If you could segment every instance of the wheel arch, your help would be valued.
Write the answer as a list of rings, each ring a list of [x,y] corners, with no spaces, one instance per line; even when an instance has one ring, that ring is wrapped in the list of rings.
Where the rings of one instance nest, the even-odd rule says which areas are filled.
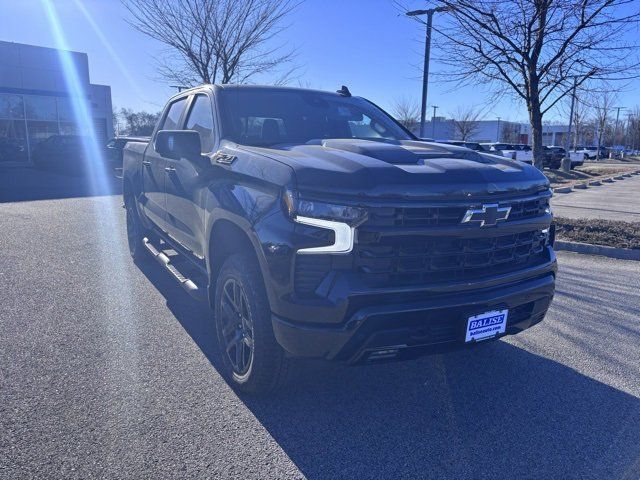
[[[216,283],[220,270],[226,259],[231,255],[239,253],[245,253],[251,256],[257,263],[264,282],[265,280],[264,267],[258,252],[259,248],[252,240],[249,234],[241,227],[230,219],[222,218],[214,222],[210,230],[208,237],[207,255],[206,260],[210,278],[209,285],[209,300],[212,307],[214,307],[214,303]],[[265,290],[269,291],[265,282]]]

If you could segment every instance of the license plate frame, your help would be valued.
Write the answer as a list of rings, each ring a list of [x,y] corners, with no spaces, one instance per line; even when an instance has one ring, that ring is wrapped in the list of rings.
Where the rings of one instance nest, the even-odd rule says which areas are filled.
[[[465,343],[477,342],[494,338],[499,335],[505,333],[508,317],[509,309],[504,309],[500,310],[492,310],[474,315],[467,318],[465,330]]]

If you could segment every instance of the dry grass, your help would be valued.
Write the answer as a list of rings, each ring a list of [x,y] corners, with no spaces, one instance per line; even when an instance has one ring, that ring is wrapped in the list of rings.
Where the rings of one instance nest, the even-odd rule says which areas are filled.
[[[640,249],[640,223],[635,223],[594,219],[573,219],[557,217],[553,220],[556,226],[556,235],[558,239],[562,240],[594,244],[621,248],[636,249]]]

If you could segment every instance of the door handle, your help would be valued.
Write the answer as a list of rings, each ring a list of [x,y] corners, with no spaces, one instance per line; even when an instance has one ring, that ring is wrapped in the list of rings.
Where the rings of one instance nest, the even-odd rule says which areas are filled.
[[[150,166],[151,164],[152,163],[148,160],[143,160],[142,163],[142,165],[146,166]]]
[[[169,166],[164,168],[165,172],[169,173],[174,172],[176,171],[175,167],[171,166]]]

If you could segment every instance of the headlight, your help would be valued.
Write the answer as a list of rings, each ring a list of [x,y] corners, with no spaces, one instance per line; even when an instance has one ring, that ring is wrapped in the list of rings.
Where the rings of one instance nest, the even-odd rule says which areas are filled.
[[[303,254],[338,253],[348,253],[352,251],[355,237],[355,228],[367,219],[367,211],[359,207],[331,204],[322,202],[298,199],[293,192],[287,191],[282,199],[286,211],[295,222],[302,224],[334,231],[334,242],[330,245],[300,249],[296,252]]]
[[[367,219],[367,214],[366,210],[358,207],[333,204],[302,199],[299,199],[295,193],[287,191],[283,197],[285,208],[290,217],[295,220],[296,217],[305,217],[343,222],[355,227],[363,223]]]
[[[543,229],[542,232],[544,240],[546,245],[553,247],[555,243],[555,224],[552,223],[549,228]]]

